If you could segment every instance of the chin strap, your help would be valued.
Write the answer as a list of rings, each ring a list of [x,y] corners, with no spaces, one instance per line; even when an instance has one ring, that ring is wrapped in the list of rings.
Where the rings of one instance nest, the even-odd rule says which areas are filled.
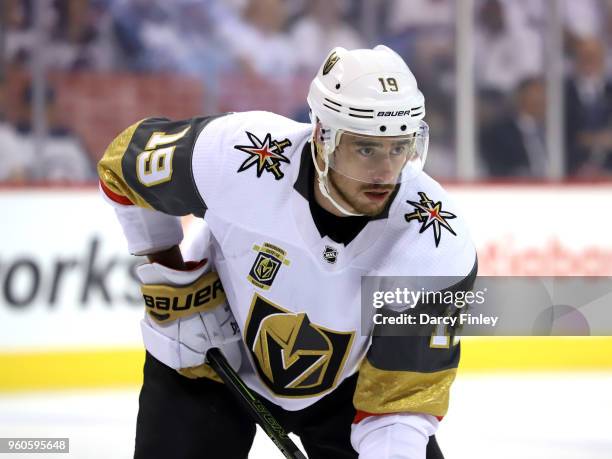
[[[329,169],[328,153],[324,153],[323,156],[325,166],[325,170],[320,170],[316,158],[316,150],[314,138],[311,142],[311,155],[318,178],[318,186],[321,193],[338,211],[347,216],[362,216],[365,214],[350,212],[334,200],[329,191],[327,184],[327,176]]]

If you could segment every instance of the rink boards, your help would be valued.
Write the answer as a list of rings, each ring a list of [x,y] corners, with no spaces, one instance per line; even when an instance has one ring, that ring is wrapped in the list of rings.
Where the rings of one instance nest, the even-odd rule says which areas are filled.
[[[142,311],[132,269],[138,261],[128,255],[125,241],[111,209],[102,202],[95,188],[0,189],[0,212],[5,216],[0,244],[0,375],[0,390],[18,390],[38,388],[107,387],[139,384],[143,357],[138,324]],[[610,276],[612,272],[612,217],[606,212],[612,197],[612,186],[600,184],[578,185],[473,185],[450,186],[457,201],[454,208],[443,203],[444,209],[465,214],[478,249],[481,275],[569,275]],[[514,371],[568,371],[612,369],[612,339],[603,337],[584,338],[464,338],[461,372]]]

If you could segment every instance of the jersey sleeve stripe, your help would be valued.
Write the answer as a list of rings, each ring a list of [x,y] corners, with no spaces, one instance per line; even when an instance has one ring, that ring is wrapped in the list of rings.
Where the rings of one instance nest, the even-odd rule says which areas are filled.
[[[376,368],[366,358],[361,366],[353,401],[355,408],[360,411],[376,414],[407,412],[425,413],[435,416],[444,416],[448,409],[450,388],[458,370],[454,368],[428,373],[405,371],[389,371]]]
[[[121,134],[116,137],[106,150],[102,158],[97,165],[98,174],[104,190],[109,190],[120,199],[126,199],[131,203],[143,208],[152,209],[152,206],[145,201],[141,196],[128,185],[123,174],[122,165],[123,158],[129,147],[135,132],[138,128],[145,120],[141,120],[124,130]],[[108,196],[114,200],[112,196]]]
[[[371,413],[364,411],[360,410],[356,410],[356,413],[354,419],[352,423],[357,424],[363,420],[369,417],[390,414],[395,414],[393,413]],[[434,416],[436,417],[438,421],[442,421],[444,417],[445,416]]]
[[[126,205],[133,205],[133,203],[126,197],[113,192],[111,189],[106,186],[102,180],[100,180],[100,186],[105,195],[110,199],[115,202],[119,204]]]

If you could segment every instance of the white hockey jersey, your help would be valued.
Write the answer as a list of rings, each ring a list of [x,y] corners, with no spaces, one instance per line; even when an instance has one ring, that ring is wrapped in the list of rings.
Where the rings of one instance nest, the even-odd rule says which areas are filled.
[[[242,333],[246,355],[239,373],[248,386],[264,397],[288,410],[300,410],[325,396],[347,377],[360,371],[354,401],[357,409],[368,413],[421,412],[443,417],[447,409],[449,388],[455,376],[459,355],[459,345],[431,346],[429,337],[371,337],[372,327],[361,328],[361,276],[457,276],[474,279],[476,268],[476,253],[459,210],[442,187],[425,173],[406,183],[402,183],[387,213],[371,220],[347,246],[321,236],[313,220],[308,203],[309,169],[313,166],[308,143],[312,127],[268,112],[246,112],[174,122],[163,119],[146,119],[128,128],[110,145],[98,167],[103,190],[117,202],[136,205],[172,215],[194,214],[205,218],[211,233],[210,255]]]

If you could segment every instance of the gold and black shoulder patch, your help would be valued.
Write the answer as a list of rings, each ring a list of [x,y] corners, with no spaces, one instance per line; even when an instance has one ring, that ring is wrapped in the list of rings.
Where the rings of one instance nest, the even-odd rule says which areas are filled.
[[[128,185],[139,193],[153,208],[172,215],[184,215],[188,214],[203,215],[204,205],[195,186],[191,167],[193,147],[202,128],[210,121],[206,118],[194,118],[182,121],[172,121],[161,118],[152,118],[144,121],[135,132],[130,145],[122,159],[122,167],[125,179]]]
[[[98,165],[98,172],[104,185],[115,193],[128,199],[133,203],[141,207],[152,208],[171,215],[183,215],[192,214],[202,217],[206,207],[200,196],[194,181],[192,169],[192,158],[194,145],[200,133],[210,121],[218,117],[197,117],[185,120],[173,121],[163,118],[147,118],[127,129],[109,146]]]

